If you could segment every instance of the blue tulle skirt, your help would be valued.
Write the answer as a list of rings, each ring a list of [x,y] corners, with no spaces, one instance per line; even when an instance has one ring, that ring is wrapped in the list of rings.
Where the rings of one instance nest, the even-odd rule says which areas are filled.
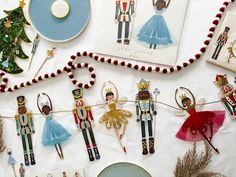
[[[46,119],[43,130],[42,140],[42,144],[45,146],[47,146],[59,144],[67,140],[68,140],[71,135],[56,121],[52,118],[46,118]]]
[[[172,44],[173,43],[171,39],[170,33],[166,23],[164,17],[160,15],[154,15],[147,21],[141,29],[137,36],[138,36],[138,40],[149,44],[164,45]]]

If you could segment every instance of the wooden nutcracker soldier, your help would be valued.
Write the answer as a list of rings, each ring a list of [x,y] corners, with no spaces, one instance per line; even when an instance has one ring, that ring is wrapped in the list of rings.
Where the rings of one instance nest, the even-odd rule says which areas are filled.
[[[115,23],[118,23],[118,30],[117,43],[122,43],[122,31],[123,27],[125,27],[124,34],[124,44],[129,45],[130,28],[132,21],[132,16],[136,15],[135,14],[135,10],[134,4],[135,6],[135,1],[133,0],[116,0],[115,17]]]
[[[89,158],[90,161],[94,161],[94,156],[92,151],[92,147],[94,152],[96,160],[100,159],[100,155],[98,150],[94,135],[92,128],[93,128],[92,122],[94,121],[92,113],[91,108],[87,106],[85,106],[83,99],[82,100],[83,94],[82,89],[76,89],[72,91],[75,101],[75,106],[73,110],[74,119],[77,127],[78,129],[82,130],[83,137],[86,145]],[[91,142],[90,144],[89,138],[90,138]]]
[[[230,115],[232,119],[236,119],[236,88],[232,85],[228,83],[228,80],[226,75],[218,75],[217,74],[216,79],[214,82],[216,86],[220,89],[219,96],[224,106]]]
[[[212,60],[213,59],[217,60],[220,53],[223,47],[227,42],[228,38],[228,33],[230,29],[229,27],[225,27],[225,29],[223,33],[221,34],[220,35],[217,40],[217,46],[212,56]]]
[[[157,113],[155,110],[154,102],[152,96],[153,95],[149,92],[149,88],[150,82],[148,82],[142,79],[137,85],[139,92],[137,93],[135,102],[136,104],[136,108],[137,122],[141,122],[142,143],[143,152],[142,153],[143,155],[147,155],[148,153],[147,141],[146,136],[146,125],[144,124],[148,124],[147,125],[149,136],[149,152],[150,154],[154,154],[155,152],[154,145],[153,126],[153,115],[156,115]]]
[[[32,140],[31,134],[34,133],[35,133],[33,121],[32,114],[31,112],[27,112],[27,109],[25,105],[25,97],[23,96],[19,96],[18,98],[17,96],[18,109],[18,113],[19,114],[15,115],[16,124],[17,134],[19,137],[21,134],[23,149],[25,164],[27,166],[36,164],[34,156]],[[29,160],[29,155],[30,157],[30,163]]]

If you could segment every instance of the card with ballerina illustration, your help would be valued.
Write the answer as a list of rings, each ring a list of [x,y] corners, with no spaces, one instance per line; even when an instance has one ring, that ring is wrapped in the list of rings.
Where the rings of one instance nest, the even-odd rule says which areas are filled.
[[[107,1],[103,0],[104,1],[97,19],[97,27],[96,34],[97,38],[94,50],[98,53],[116,56],[124,58],[171,66],[175,65],[177,57],[184,21],[188,3],[188,0],[183,0],[179,1],[173,0],[116,0]]]
[[[225,18],[219,30],[219,32],[215,39],[213,39],[212,47],[211,48],[209,52],[208,61],[209,62],[213,64],[217,65],[230,70],[236,72],[236,23],[235,18],[236,20],[236,14],[231,12],[229,12],[225,17]]]

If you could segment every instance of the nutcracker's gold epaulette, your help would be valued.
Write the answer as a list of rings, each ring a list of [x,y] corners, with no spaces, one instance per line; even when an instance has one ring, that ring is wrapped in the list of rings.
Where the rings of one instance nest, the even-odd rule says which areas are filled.
[[[86,108],[85,106],[86,110],[91,111],[91,106],[86,106]]]
[[[26,114],[29,118],[33,118],[33,116],[32,112],[27,112]]]
[[[17,114],[16,116],[15,114],[15,119],[18,119],[19,118],[19,114]]]
[[[76,113],[76,109],[75,108],[71,111],[74,113]]]

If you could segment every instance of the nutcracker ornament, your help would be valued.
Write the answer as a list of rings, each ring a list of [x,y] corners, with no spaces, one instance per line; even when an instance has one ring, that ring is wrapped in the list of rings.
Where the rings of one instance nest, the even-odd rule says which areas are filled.
[[[127,119],[132,117],[132,113],[129,111],[119,108],[118,107],[119,103],[120,105],[126,103],[126,98],[124,97],[119,99],[118,91],[116,86],[110,81],[108,81],[103,84],[101,92],[104,105],[107,105],[108,109],[108,111],[100,118],[99,123],[104,123],[107,129],[109,129],[113,128],[114,131],[117,138],[122,149],[122,151],[126,153],[126,149],[122,142],[122,140],[125,134],[127,127],[128,123]],[[123,128],[121,133],[120,130],[121,128]]]
[[[136,103],[136,110],[137,122],[141,122],[142,145],[143,150],[142,153],[143,155],[147,155],[148,153],[153,154],[155,153],[154,142],[153,124],[153,120],[154,116],[156,116],[157,113],[155,107],[154,101],[152,95],[149,91],[150,82],[143,79],[137,84],[137,86],[139,91],[138,92],[136,96],[135,105]],[[146,127],[147,125],[149,136],[149,152],[148,149],[146,131]],[[154,94],[156,95],[157,94],[157,90]]]
[[[52,112],[53,109],[51,100],[50,97],[45,93],[41,93],[43,94],[38,94],[37,100],[37,104],[38,108],[42,115],[46,117],[45,123],[43,128],[42,141],[43,146],[55,146],[55,148],[57,152],[60,159],[64,159],[63,151],[62,150],[61,143],[69,139],[71,135],[68,133],[66,129],[55,120],[53,119]]]
[[[32,139],[31,135],[35,132],[32,114],[31,112],[27,112],[27,109],[25,105],[26,101],[24,96],[19,96],[18,98],[17,96],[18,109],[18,113],[19,114],[15,115],[16,125],[17,135],[20,136],[21,136],[23,149],[25,164],[27,166],[31,165],[35,165],[36,163],[35,161],[33,148]],[[30,160],[29,162],[29,158],[30,156]]]
[[[215,152],[219,153],[219,150],[213,145],[211,141],[213,136],[220,128],[223,124],[225,117],[225,111],[198,111],[197,109],[197,105],[200,105],[201,98],[197,103],[194,96],[192,92],[188,89],[184,87],[179,87],[175,92],[175,100],[177,104],[181,109],[182,111],[186,111],[189,115],[189,116],[185,121],[181,127],[176,135],[176,137],[185,141],[195,142],[204,140],[205,141],[212,147]]]
[[[124,39],[124,43],[125,45],[129,45],[130,41],[130,35],[131,25],[133,22],[133,18],[131,18],[135,16],[135,1],[133,0],[116,0],[115,15],[115,23],[118,23],[118,30],[117,43],[122,43],[123,38]],[[124,27],[124,37],[121,36],[123,36],[122,33]]]
[[[89,158],[90,161],[94,161],[94,155],[95,155],[95,159],[100,159],[100,156],[96,142],[93,131],[93,127],[94,121],[91,109],[91,107],[85,105],[83,98],[83,90],[81,89],[76,89],[72,91],[75,101],[75,103],[73,111],[74,118],[77,128],[81,130],[83,135],[84,140],[86,145]],[[92,148],[94,152],[94,154],[93,156]],[[91,139],[91,143],[90,141]]]
[[[228,80],[226,75],[217,75],[215,80],[214,82],[216,86],[220,89],[219,95],[220,99],[224,106],[227,111],[232,119],[236,119],[236,89],[232,84],[228,83]]]

